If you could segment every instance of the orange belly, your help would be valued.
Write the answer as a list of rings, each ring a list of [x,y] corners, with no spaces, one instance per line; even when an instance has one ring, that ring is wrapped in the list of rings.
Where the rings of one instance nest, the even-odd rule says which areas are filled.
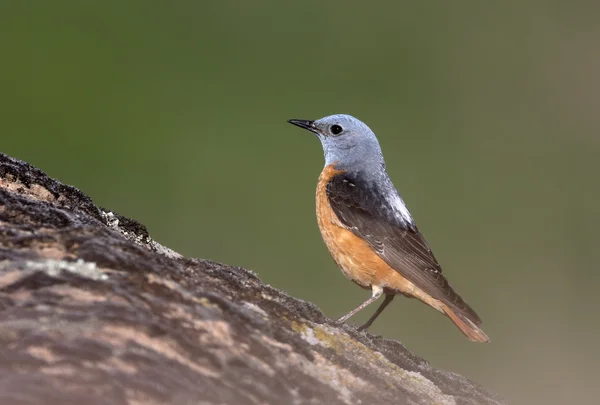
[[[344,227],[331,207],[326,192],[326,185],[332,177],[342,172],[329,165],[323,171],[319,179],[316,195],[317,217],[318,223],[323,239],[335,261],[346,277],[367,290],[374,286],[382,287],[388,293],[398,293],[417,298],[442,312],[442,302],[432,298],[390,266],[374,252],[366,242]]]

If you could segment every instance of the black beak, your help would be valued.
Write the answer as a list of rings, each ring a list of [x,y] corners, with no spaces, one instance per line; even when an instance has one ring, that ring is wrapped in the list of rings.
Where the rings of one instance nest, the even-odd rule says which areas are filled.
[[[314,133],[318,133],[314,121],[297,119],[291,119],[287,121],[292,124],[302,128],[310,131]]]

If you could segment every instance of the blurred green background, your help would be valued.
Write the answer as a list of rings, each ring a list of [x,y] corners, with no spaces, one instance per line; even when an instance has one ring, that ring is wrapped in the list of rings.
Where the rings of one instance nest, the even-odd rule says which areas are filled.
[[[493,338],[490,345],[469,343],[442,315],[413,300],[397,299],[375,324],[371,332],[399,340],[435,366],[465,374],[515,404],[593,403],[597,387],[600,331],[598,285],[600,130],[599,2],[472,2],[252,1],[77,1],[8,1],[0,3],[0,150],[29,162],[92,196],[96,203],[145,223],[156,240],[188,256],[203,257],[254,269],[265,282],[318,305],[330,318],[341,316],[369,296],[344,278],[328,255],[317,228],[314,211],[314,188],[324,160],[317,138],[286,123],[287,118],[312,119],[343,111],[364,120],[379,136],[391,175],[452,283],[484,319],[484,330]],[[365,321],[374,307],[351,321]]]

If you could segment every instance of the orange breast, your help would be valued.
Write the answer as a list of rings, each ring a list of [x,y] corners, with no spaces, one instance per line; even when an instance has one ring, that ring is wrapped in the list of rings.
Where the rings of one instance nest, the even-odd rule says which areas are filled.
[[[331,165],[325,167],[319,178],[316,194],[317,220],[323,239],[335,261],[346,277],[364,288],[369,288],[374,285],[383,287],[388,292],[400,293],[415,297],[441,311],[441,303],[433,299],[391,267],[373,251],[366,242],[344,227],[331,207],[326,191],[327,184],[334,175],[342,173]]]

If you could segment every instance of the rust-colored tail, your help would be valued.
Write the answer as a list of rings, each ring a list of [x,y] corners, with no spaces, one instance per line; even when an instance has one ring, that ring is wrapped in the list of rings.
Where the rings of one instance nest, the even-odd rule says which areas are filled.
[[[446,305],[443,305],[444,312],[453,322],[469,340],[476,342],[484,342],[486,343],[490,341],[489,337],[487,336],[479,326],[470,320],[464,315],[457,311],[456,312]]]

